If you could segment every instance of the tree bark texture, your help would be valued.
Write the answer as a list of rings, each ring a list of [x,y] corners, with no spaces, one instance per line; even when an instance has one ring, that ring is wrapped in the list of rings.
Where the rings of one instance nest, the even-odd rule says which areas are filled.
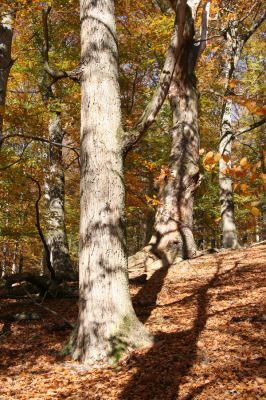
[[[220,197],[221,214],[222,234],[223,237],[222,242],[224,248],[237,248],[238,244],[237,231],[234,216],[234,205],[232,183],[232,179],[226,172],[227,168],[231,168],[232,140],[232,104],[232,100],[229,99],[225,101],[223,111],[221,125],[221,138],[219,148],[220,154],[230,157],[227,164],[222,157],[219,162],[219,175]]]
[[[10,71],[12,65],[11,50],[13,34],[12,23],[13,25],[13,14],[7,12],[2,15],[0,23],[0,141],[3,136],[3,124],[4,114],[6,99],[6,94],[8,79]]]
[[[44,259],[44,273],[48,273],[47,266],[47,257],[49,257],[51,266],[56,275],[67,276],[73,272],[69,253],[69,249],[65,224],[65,174],[63,162],[62,146],[63,142],[64,134],[62,127],[61,116],[61,109],[56,110],[52,107],[60,108],[51,103],[56,98],[51,81],[54,83],[54,76],[50,74],[52,70],[49,66],[49,57],[50,43],[48,21],[48,17],[51,7],[48,7],[48,9],[43,11],[43,31],[44,39],[42,49],[43,73],[40,85],[40,89],[43,101],[49,110],[49,121],[48,125],[49,135],[49,141],[53,143],[58,143],[59,146],[50,145],[49,152],[49,168],[46,175],[45,184],[46,213],[47,227],[46,231],[48,251],[44,248],[44,255],[46,262]]]
[[[222,234],[223,237],[222,242],[224,248],[236,248],[239,246],[238,241],[237,232],[234,215],[234,205],[232,183],[232,179],[226,172],[226,168],[231,166],[232,145],[233,133],[232,121],[233,103],[229,96],[225,98],[223,105],[221,120],[220,137],[219,151],[221,155],[227,155],[229,158],[228,166],[222,158],[219,162],[219,175],[220,197],[221,214]],[[244,45],[244,41],[241,38],[234,24],[230,22],[226,34],[225,54],[226,56],[224,74],[226,84],[225,89],[225,97],[230,95],[230,81],[233,76],[239,59]]]
[[[198,165],[199,153],[198,110],[198,96],[196,88],[196,79],[194,73],[195,61],[193,41],[194,33],[194,23],[190,7],[187,6],[186,13],[186,19],[183,38],[183,44],[181,48],[170,87],[169,94],[169,99],[173,116],[173,127],[171,131],[172,141],[169,167],[169,171],[165,178],[165,182],[159,195],[160,204],[156,212],[154,228],[154,234],[151,241],[152,251],[159,256],[164,258],[165,262],[172,263],[178,255],[184,258],[192,258],[196,253],[197,247],[192,233],[193,221],[193,208],[194,192],[198,185],[199,181],[199,169]]]
[[[46,178],[45,187],[45,196],[47,208],[46,214],[48,226],[46,234],[48,247],[50,252],[50,259],[52,267],[56,273],[60,273],[62,275],[71,273],[73,271],[70,258],[65,223],[65,210],[64,206],[65,190],[65,178],[62,151],[62,147],[50,145],[49,154],[49,170]],[[49,138],[50,142],[63,143],[63,132],[61,124],[61,112],[51,112],[49,123]]]
[[[118,55],[113,0],[100,0],[96,1],[80,0],[81,16],[81,54],[82,68],[81,91],[82,95],[81,114],[81,199],[79,271],[80,275],[80,300],[77,332],[73,345],[73,357],[84,363],[91,364],[118,359],[127,348],[150,343],[150,337],[136,317],[129,294],[127,270],[127,258],[125,237],[123,165],[122,160],[122,147],[123,141],[121,125],[120,95],[118,81]]]

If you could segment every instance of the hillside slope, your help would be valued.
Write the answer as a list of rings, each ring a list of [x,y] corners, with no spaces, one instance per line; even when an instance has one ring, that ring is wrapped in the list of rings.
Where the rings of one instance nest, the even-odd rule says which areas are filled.
[[[201,400],[266,399],[265,371],[266,367],[265,325],[266,319],[265,303],[266,293],[265,288],[266,244],[242,250],[230,251],[200,257],[191,261],[187,261],[156,271],[145,284],[131,287],[134,304],[139,317],[154,335],[155,341],[153,347],[139,351],[135,351],[121,361],[117,367],[94,370],[87,370],[59,355],[60,346],[69,335],[70,330],[60,326],[58,318],[32,304],[30,300],[6,300],[1,302],[1,314],[25,311],[38,312],[42,320],[11,322],[0,337],[0,347],[1,375],[0,400],[48,399],[151,400]],[[44,304],[72,321],[76,319],[77,307],[77,300],[47,300]],[[0,318],[0,330],[4,326]]]

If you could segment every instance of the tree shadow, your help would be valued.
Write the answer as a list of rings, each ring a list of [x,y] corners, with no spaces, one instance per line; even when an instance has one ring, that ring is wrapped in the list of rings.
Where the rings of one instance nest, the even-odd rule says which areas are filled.
[[[180,385],[185,381],[197,358],[198,354],[198,341],[201,333],[205,328],[208,317],[208,310],[210,298],[208,291],[215,286],[220,278],[236,269],[238,265],[236,261],[232,269],[220,274],[222,263],[223,262],[219,260],[217,263],[216,270],[212,277],[204,284],[194,289],[191,295],[187,296],[185,302],[181,299],[180,303],[184,305],[192,302],[196,309],[196,314],[193,324],[191,328],[170,333],[160,332],[155,335],[155,341],[153,347],[143,356],[137,357],[129,361],[131,368],[138,369],[127,386],[122,392],[118,398],[122,400],[130,399],[155,400],[173,400],[179,397]],[[142,322],[147,321],[152,311],[156,306],[157,295],[162,287],[168,268],[164,268],[156,272],[150,280],[149,285],[150,294],[149,298],[152,304],[148,304],[148,308],[144,312],[137,309],[137,313]],[[207,382],[193,389],[182,398],[182,400],[188,400],[193,398],[204,390],[211,382]],[[144,295],[144,291],[148,289],[146,285],[134,299],[134,304],[139,305]]]

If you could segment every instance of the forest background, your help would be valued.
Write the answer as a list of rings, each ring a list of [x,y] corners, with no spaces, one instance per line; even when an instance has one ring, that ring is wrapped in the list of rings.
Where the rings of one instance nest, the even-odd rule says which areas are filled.
[[[61,71],[72,71],[78,66],[80,49],[79,38],[79,4],[76,0],[26,1],[6,1],[1,5],[0,14],[2,27],[6,22],[5,17],[11,14],[12,32],[12,49],[5,103],[1,108],[1,140],[0,215],[0,247],[1,273],[32,271],[39,272],[44,268],[43,243],[40,237],[40,229],[47,238],[54,229],[54,211],[49,210],[49,191],[47,187],[52,166],[60,172],[56,179],[63,180],[65,197],[64,217],[71,263],[78,269],[79,181],[80,87],[76,77]],[[219,176],[219,166],[222,160],[226,165],[226,175],[231,179],[233,187],[235,220],[237,229],[238,242],[242,245],[266,239],[266,165],[264,124],[265,108],[264,102],[265,36],[263,24],[254,26],[261,16],[261,3],[256,1],[253,5],[242,1],[213,1],[210,7],[208,38],[205,49],[197,64],[196,71],[199,95],[200,165],[200,184],[195,193],[193,233],[199,249],[222,246]],[[174,15],[167,1],[116,1],[116,12],[119,48],[119,77],[124,127],[132,128],[139,118],[157,84],[172,30]],[[151,237],[155,213],[161,201],[159,197],[169,173],[169,156],[171,145],[172,114],[170,104],[166,99],[155,123],[127,155],[125,161],[126,206],[128,254],[132,255],[148,243]],[[231,21],[238,21],[242,35],[245,30],[253,32],[244,45],[230,80],[224,73],[229,51],[226,45],[226,33]],[[229,155],[221,150],[221,123],[226,101],[231,103],[231,131],[230,142],[232,149]],[[51,121],[55,121],[56,116],[60,116],[62,128],[59,137],[51,138]],[[202,6],[196,20],[196,30],[200,32]],[[59,71],[66,75],[60,77],[52,74]],[[50,75],[47,66],[53,66]]]

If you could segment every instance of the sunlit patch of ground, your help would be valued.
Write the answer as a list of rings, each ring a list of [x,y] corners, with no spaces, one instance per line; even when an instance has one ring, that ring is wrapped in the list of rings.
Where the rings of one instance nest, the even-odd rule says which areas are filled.
[[[0,315],[10,313],[34,311],[42,315],[42,321],[11,322],[9,333],[0,336],[0,381],[0,400],[50,399],[149,400],[197,400],[266,399],[266,368],[265,325],[266,321],[265,300],[266,296],[265,285],[266,246],[259,246],[239,251],[231,251],[206,256],[157,271],[144,286],[132,287],[132,295],[135,307],[139,317],[154,335],[155,341],[153,348],[135,352],[121,362],[117,368],[107,368],[99,370],[83,371],[72,367],[73,363],[58,354],[62,344],[70,334],[69,329],[55,331],[52,326],[60,321],[55,317],[24,300],[6,300],[1,302]],[[45,304],[70,320],[75,321],[77,313],[77,300],[47,300]],[[4,325],[0,323],[0,331]]]

